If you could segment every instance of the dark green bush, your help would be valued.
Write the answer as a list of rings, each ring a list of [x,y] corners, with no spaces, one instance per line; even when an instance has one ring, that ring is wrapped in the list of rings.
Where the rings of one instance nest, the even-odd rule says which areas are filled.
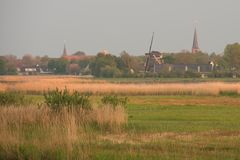
[[[218,93],[222,96],[239,96],[238,91],[237,90],[233,90],[231,91],[221,91]]]
[[[90,94],[81,94],[80,92],[76,91],[71,92],[65,88],[64,90],[59,90],[57,87],[56,90],[50,91],[44,93],[45,103],[52,109],[56,111],[62,109],[63,107],[67,107],[68,109],[73,108],[91,109],[90,99],[89,101]]]
[[[24,94],[22,94],[18,92],[0,92],[0,105],[4,106],[9,105],[19,105],[24,104],[24,100],[25,98]]]
[[[128,98],[126,97],[119,97],[115,95],[111,96],[112,95],[108,95],[108,96],[101,97],[103,98],[101,100],[103,104],[105,104],[113,106],[115,108],[117,106],[122,106],[126,107],[127,106]]]

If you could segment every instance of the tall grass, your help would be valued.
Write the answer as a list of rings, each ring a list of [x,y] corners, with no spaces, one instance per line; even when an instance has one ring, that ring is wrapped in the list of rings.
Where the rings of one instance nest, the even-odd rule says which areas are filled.
[[[80,110],[77,112],[70,112],[66,109],[64,109],[59,112],[53,112],[49,107],[25,106],[18,107],[14,106],[3,107],[3,105],[0,109],[0,159],[90,159],[92,153],[91,146],[94,141],[94,132],[91,132],[91,127],[93,123],[99,125],[100,128],[107,125],[113,131],[119,131],[121,126],[127,122],[125,108],[118,107],[115,111],[107,107],[99,108],[97,107],[90,111]],[[111,114],[109,118],[109,114]]]
[[[111,107],[113,106],[107,105],[109,106],[105,106],[94,108],[93,107],[92,118],[93,120],[101,130],[105,130],[113,132],[121,132],[121,131],[123,127],[126,123],[128,119],[128,117],[125,108],[121,106]]]
[[[132,83],[126,83],[122,84],[112,83],[100,80],[90,79],[81,79],[77,77],[69,76],[31,76],[27,77],[23,76],[5,76],[0,78],[0,91],[20,91],[27,92],[32,94],[34,93],[41,94],[48,89],[53,90],[57,89],[64,90],[66,86],[70,90],[76,90],[82,93],[90,93],[98,95],[103,95],[107,94],[112,95],[112,94],[127,95],[223,95],[222,92],[234,92],[240,95],[240,83],[211,82],[199,83],[151,83],[153,84],[145,83],[140,83],[136,84]]]

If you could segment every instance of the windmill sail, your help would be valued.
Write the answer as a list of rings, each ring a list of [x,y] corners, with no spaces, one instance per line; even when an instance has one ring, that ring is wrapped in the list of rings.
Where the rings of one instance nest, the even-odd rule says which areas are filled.
[[[154,38],[154,32],[153,32],[151,41],[148,54],[147,53],[147,58],[145,66],[145,72],[147,72],[148,71],[150,58],[151,56],[150,55],[152,51],[152,47]]]

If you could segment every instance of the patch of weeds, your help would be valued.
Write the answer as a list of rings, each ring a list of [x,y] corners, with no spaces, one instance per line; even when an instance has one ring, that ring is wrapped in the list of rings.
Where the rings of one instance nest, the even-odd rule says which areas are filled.
[[[229,90],[227,91],[220,91],[219,94],[221,96],[233,96],[234,97],[239,96],[239,94],[237,90]]]
[[[21,105],[27,103],[26,100],[25,95],[19,92],[0,92],[0,105],[2,106],[17,105]]]
[[[128,97],[119,97],[116,95],[110,96],[112,95],[110,95],[102,97],[101,102],[106,105],[110,105],[115,108],[115,107],[120,106],[122,106],[126,108],[128,101]]]
[[[90,99],[90,94],[81,94],[81,93],[77,91],[73,91],[72,93],[66,88],[63,90],[59,90],[57,87],[56,90],[50,91],[44,93],[45,104],[49,107],[55,111],[58,111],[65,107],[66,107],[69,109],[76,108],[87,109],[91,109]]]

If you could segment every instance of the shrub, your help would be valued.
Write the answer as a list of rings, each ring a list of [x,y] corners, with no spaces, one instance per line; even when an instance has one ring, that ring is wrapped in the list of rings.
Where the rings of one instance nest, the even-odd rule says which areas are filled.
[[[121,106],[125,107],[127,106],[128,98],[126,97],[119,97],[115,95],[114,96],[108,95],[109,96],[104,96],[101,100],[103,104],[110,105],[114,107],[115,108],[117,106]]]
[[[219,95],[224,96],[239,96],[239,95],[237,90],[230,90],[222,91],[222,89],[219,93]]]
[[[81,94],[80,92],[76,91],[71,92],[65,88],[64,90],[59,90],[57,87],[56,90],[46,92],[45,94],[44,92],[45,103],[52,109],[56,111],[62,109],[63,107],[67,107],[69,109],[73,107],[78,108],[86,109],[90,109],[91,108],[90,99],[89,101],[90,94]]]
[[[9,105],[19,105],[24,103],[25,96],[22,94],[18,92],[0,92],[0,105],[4,106]]]

